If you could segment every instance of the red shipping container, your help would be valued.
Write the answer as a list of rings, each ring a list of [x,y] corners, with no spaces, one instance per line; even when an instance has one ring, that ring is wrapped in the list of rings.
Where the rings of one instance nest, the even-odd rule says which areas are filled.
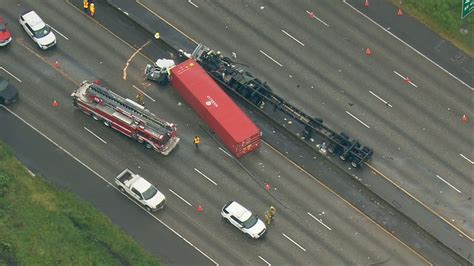
[[[184,62],[171,69],[171,82],[173,86],[187,103],[207,124],[217,135],[232,154],[239,158],[247,153],[260,147],[260,130],[206,72],[198,63],[191,59],[189,59]]]

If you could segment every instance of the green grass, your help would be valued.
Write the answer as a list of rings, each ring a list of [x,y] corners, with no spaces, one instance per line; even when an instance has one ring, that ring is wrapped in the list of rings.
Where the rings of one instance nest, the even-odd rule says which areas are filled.
[[[0,143],[0,265],[122,265],[126,264],[141,265],[158,265],[159,261],[150,255],[129,236],[113,224],[110,220],[91,205],[70,192],[61,190],[46,182],[40,177],[31,177],[20,162],[16,160],[4,145]]]
[[[463,20],[468,20],[464,22],[461,20],[461,0],[391,0],[394,4],[402,8],[403,11],[406,12],[415,17],[423,23],[462,50],[467,54],[474,57],[474,11]],[[459,32],[465,22],[469,32],[465,36]]]

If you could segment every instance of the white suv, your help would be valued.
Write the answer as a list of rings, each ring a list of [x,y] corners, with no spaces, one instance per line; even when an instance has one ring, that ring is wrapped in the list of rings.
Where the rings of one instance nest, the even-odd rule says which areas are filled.
[[[56,43],[56,38],[54,33],[52,32],[50,27],[46,24],[43,21],[34,11],[30,11],[20,16],[19,22],[27,33],[38,45],[41,49],[45,50],[55,45]]]
[[[247,209],[235,201],[230,201],[223,207],[221,213],[222,217],[228,221],[240,230],[245,233],[251,236],[252,238],[257,239],[263,236],[266,231],[266,227],[264,223],[255,215]]]

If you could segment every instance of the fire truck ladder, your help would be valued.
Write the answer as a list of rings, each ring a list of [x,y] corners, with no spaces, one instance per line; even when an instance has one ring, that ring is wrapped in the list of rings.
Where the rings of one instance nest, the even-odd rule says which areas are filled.
[[[138,120],[142,121],[144,124],[160,134],[168,134],[173,131],[172,127],[169,123],[158,118],[152,113],[146,109],[142,106],[129,99],[126,99],[119,95],[99,85],[95,84],[90,84],[92,85],[88,88],[95,93],[101,95],[101,100],[103,100],[104,104],[115,110],[119,108],[125,111],[133,117]]]
[[[360,143],[356,140],[351,140],[348,135],[341,133],[337,133],[323,124],[323,120],[318,118],[312,117],[300,110],[272,92],[272,90],[268,85],[241,68],[229,58],[223,56],[204,46],[200,43],[193,52],[192,57],[217,81],[223,85],[228,90],[235,92],[241,97],[245,98],[256,107],[267,115],[272,117],[271,113],[265,112],[264,105],[267,104],[273,107],[273,112],[278,110],[291,117],[302,125],[304,129],[302,133],[305,139],[309,140],[313,137],[314,133],[318,134],[329,142],[328,151],[339,156],[341,160],[350,161],[353,167],[357,167],[371,158],[373,154],[373,150],[368,147],[362,147]]]

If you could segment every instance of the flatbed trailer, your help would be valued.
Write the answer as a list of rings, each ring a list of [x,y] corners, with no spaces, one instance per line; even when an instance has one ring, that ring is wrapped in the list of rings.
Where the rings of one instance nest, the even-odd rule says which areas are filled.
[[[289,116],[299,123],[302,127],[301,133],[304,140],[310,141],[316,133],[327,141],[327,150],[336,155],[343,161],[349,161],[353,167],[358,167],[371,158],[373,154],[373,150],[366,146],[362,146],[358,140],[351,139],[348,135],[342,132],[338,133],[332,130],[324,124],[322,119],[310,116],[288,102],[274,93],[268,84],[262,81],[240,67],[228,57],[225,57],[203,45],[199,44],[190,56],[207,71],[207,73],[211,76],[227,90],[231,91],[238,94],[270,117],[274,117],[277,110]]]

